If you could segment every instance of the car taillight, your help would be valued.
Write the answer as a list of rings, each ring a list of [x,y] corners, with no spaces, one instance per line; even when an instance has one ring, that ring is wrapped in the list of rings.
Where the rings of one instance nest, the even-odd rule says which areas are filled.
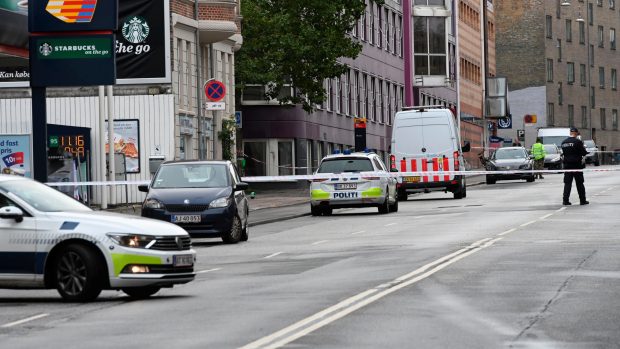
[[[396,169],[396,160],[395,155],[390,155],[390,168],[392,169]]]
[[[455,171],[459,171],[460,169],[459,152],[457,151],[456,151],[454,153],[454,169]]]

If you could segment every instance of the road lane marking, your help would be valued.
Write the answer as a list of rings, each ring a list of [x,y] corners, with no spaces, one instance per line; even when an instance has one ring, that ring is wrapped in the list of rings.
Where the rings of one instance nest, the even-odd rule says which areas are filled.
[[[489,238],[483,239],[426,265],[413,272],[400,277],[389,283],[383,284],[365,291],[293,324],[272,334],[259,339],[240,348],[242,349],[252,349],[265,348],[274,349],[279,348],[342,318],[353,312],[405,287],[409,286],[430,276],[444,269],[450,265],[460,260],[491,246],[504,238],[499,237],[494,239]]]
[[[552,213],[548,214],[544,216],[543,216],[538,220],[544,220],[552,216],[554,214]]]
[[[45,313],[43,313],[20,320],[2,325],[1,328],[8,328],[23,324],[32,321],[43,318],[49,316],[49,314]]]
[[[283,253],[284,252],[278,252],[274,253],[263,258],[266,259],[272,258],[279,255]]]
[[[397,225],[397,223],[388,223],[390,224],[386,224],[385,227],[387,227]]]
[[[313,245],[317,245],[328,242],[330,240],[322,240],[320,241],[318,241],[311,244]]]
[[[222,269],[220,268],[214,268],[212,269],[197,271],[196,274],[200,274],[207,273],[215,271],[218,271]]]
[[[356,235],[361,234],[367,232],[364,230],[360,231],[356,232],[350,234],[352,235]]]
[[[497,235],[499,236],[503,236],[511,233],[517,231],[517,229],[516,228],[512,228],[512,229],[506,231],[499,234]]]
[[[566,207],[563,207],[559,209],[555,212],[561,212],[567,209]]]
[[[532,221],[519,225],[521,226],[519,227],[525,227],[529,225],[533,224],[537,222],[536,220]]]

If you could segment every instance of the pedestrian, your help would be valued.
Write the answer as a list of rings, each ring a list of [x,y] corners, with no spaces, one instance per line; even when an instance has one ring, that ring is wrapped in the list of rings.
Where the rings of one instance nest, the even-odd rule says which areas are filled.
[[[546,154],[541,138],[537,138],[535,143],[532,145],[531,152],[534,158],[534,171],[540,171],[544,170],[544,162]],[[534,178],[544,179],[542,172],[535,172]]]
[[[564,170],[579,170],[585,167],[582,160],[585,155],[587,155],[587,151],[582,141],[576,137],[579,135],[579,130],[573,127],[570,130],[570,137],[564,140],[561,145],[564,156]],[[572,205],[569,200],[572,187],[572,182],[574,177],[581,205],[586,205],[590,203],[586,200],[586,195],[584,183],[584,176],[582,171],[577,172],[564,172],[564,179],[563,205]]]

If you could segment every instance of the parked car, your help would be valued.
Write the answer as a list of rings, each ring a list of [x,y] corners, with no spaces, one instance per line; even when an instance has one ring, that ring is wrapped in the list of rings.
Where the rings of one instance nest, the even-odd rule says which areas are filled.
[[[0,175],[0,288],[56,288],[62,297],[71,301],[87,301],[95,299],[103,289],[119,289],[136,298],[145,298],[155,293],[161,288],[189,282],[194,279],[195,252],[191,247],[190,237],[183,229],[171,224],[143,218],[110,213],[96,212],[70,197],[45,185],[24,177]]]
[[[563,169],[563,159],[564,157],[561,148],[554,144],[544,144],[544,148],[546,155],[544,161],[544,166],[546,169],[555,170],[553,169],[559,170]]]
[[[532,158],[528,153],[526,149],[522,147],[506,147],[497,149],[486,163],[485,166],[488,171],[500,171],[523,170],[533,170],[533,162]],[[528,182],[534,182],[535,180],[534,173],[516,173],[512,174],[486,174],[486,184],[495,184],[497,180],[513,180],[524,179]]]
[[[468,142],[461,147],[460,137],[455,117],[451,110],[442,106],[423,106],[406,109],[395,114],[391,146],[390,167],[392,172],[427,172],[460,171],[465,170],[463,153],[471,150]],[[452,192],[454,199],[461,199],[466,197],[466,176],[451,174],[441,175],[435,174],[427,176],[400,176],[398,186],[398,197],[401,202],[407,200],[408,193],[437,191]]]
[[[389,174],[386,167],[378,155],[374,153],[350,153],[345,150],[344,154],[329,155],[323,158],[316,174],[325,176],[325,178],[316,178],[311,181],[310,189],[311,193],[311,214],[315,216],[332,214],[333,209],[352,207],[378,207],[379,212],[384,214],[398,211],[398,201],[396,189],[396,179]]]
[[[193,237],[221,237],[225,243],[235,243],[248,240],[248,227],[249,207],[248,200],[245,194],[248,184],[242,182],[235,166],[229,161],[172,161],[163,163],[158,170],[149,186],[145,185],[139,186],[139,190],[147,193],[142,209],[142,216],[161,220],[173,223],[183,228]]]
[[[596,166],[600,166],[600,161],[599,150],[594,141],[592,140],[585,140],[584,142],[584,146],[585,146],[588,153],[585,158],[586,164],[593,164]]]

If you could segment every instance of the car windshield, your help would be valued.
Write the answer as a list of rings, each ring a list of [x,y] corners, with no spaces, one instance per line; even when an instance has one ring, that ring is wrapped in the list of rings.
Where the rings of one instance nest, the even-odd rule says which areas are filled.
[[[558,148],[554,145],[544,145],[544,149],[547,154],[558,154]]]
[[[372,164],[370,160],[366,158],[338,158],[334,159],[328,159],[323,161],[317,173],[332,173],[355,172],[370,172],[374,171]]]
[[[79,212],[92,211],[91,209],[70,197],[48,186],[32,180],[12,180],[10,181],[0,182],[0,188],[24,201],[35,209],[42,212],[61,212],[65,211],[72,212]]]
[[[595,145],[594,141],[590,140],[587,140],[585,141],[584,142],[585,147],[589,148],[593,148],[597,146]]]
[[[152,186],[154,188],[217,188],[229,186],[229,178],[226,164],[191,164],[177,164],[163,165],[158,172]]]
[[[509,148],[505,149],[499,149],[495,152],[494,157],[494,159],[498,160],[517,159],[522,159],[526,157],[526,152],[522,149],[512,149]]]

